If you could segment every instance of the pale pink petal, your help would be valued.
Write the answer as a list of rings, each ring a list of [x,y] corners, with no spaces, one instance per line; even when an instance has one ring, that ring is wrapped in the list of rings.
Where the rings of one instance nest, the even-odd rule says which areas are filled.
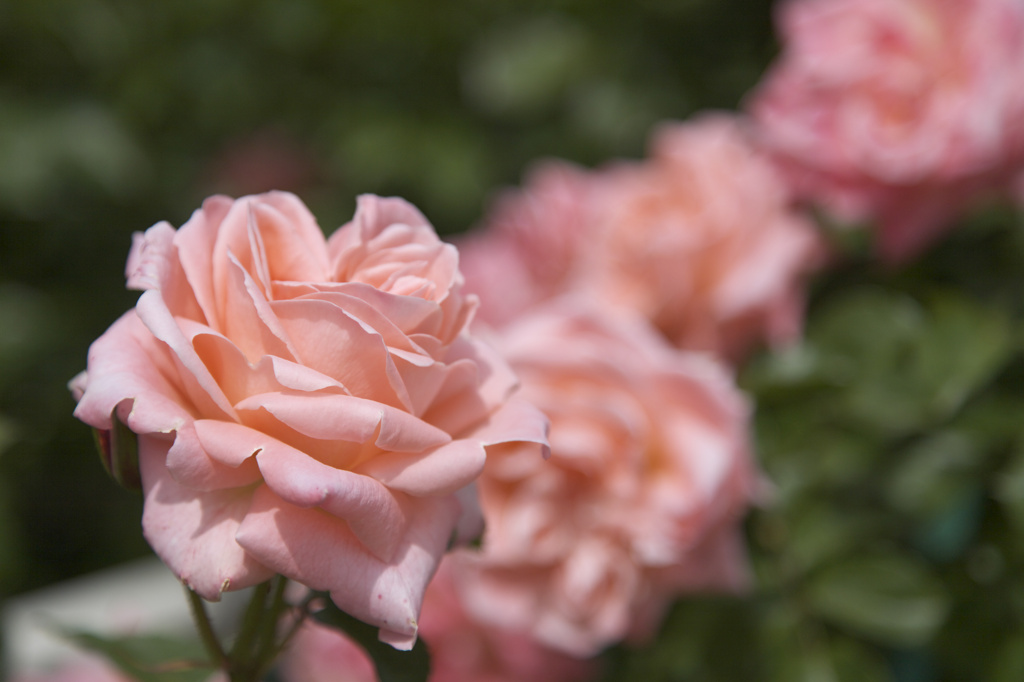
[[[397,407],[408,408],[396,391],[401,382],[382,337],[374,331],[365,328],[342,309],[326,301],[304,299],[287,301],[274,301],[272,307],[291,341],[301,363],[341,382],[352,394]],[[355,357],[359,358],[358,363],[351,360]]]
[[[249,199],[252,203],[252,210],[256,216],[259,232],[267,255],[270,279],[280,281],[322,281],[327,278],[329,265],[325,237],[313,216],[303,202],[291,193],[273,191]]]
[[[230,419],[235,417],[233,408],[216,382],[198,356],[176,320],[171,315],[157,291],[151,290],[143,293],[136,306],[135,310],[139,318],[156,338],[165,343],[171,349],[181,369],[178,374],[191,401],[206,416],[215,415]]]
[[[253,279],[232,254],[231,265],[227,270],[224,284],[226,288],[221,293],[224,305],[221,317],[221,331],[226,337],[237,340],[243,353],[252,361],[256,361],[263,356],[272,355],[291,360],[296,359],[296,354],[284,329],[276,317],[264,293]]]
[[[408,453],[402,452],[384,452],[357,467],[359,472],[375,479],[390,488],[418,496],[451,494],[473,481],[482,471],[487,456],[482,443],[476,439],[466,439],[451,442],[427,452]]]
[[[382,449],[406,452],[418,452],[447,443],[452,439],[447,433],[408,413],[373,401],[353,396],[321,393],[309,394],[280,392],[250,396],[237,405],[239,411],[265,410],[290,427],[313,438],[361,443],[372,441]]]
[[[175,432],[174,442],[167,454],[166,465],[175,481],[184,486],[200,491],[210,491],[249,486],[262,480],[254,458],[238,456],[237,462],[224,463],[226,458],[213,458],[204,448],[202,439],[197,435],[196,425],[201,423],[208,429],[220,424],[239,426],[232,423],[207,420],[186,423]]]
[[[390,561],[406,531],[409,522],[393,493],[379,482],[368,476],[323,465],[305,454],[282,443],[266,443],[256,458],[267,486],[286,501],[300,507],[317,507],[345,521],[355,536],[381,561]]]
[[[90,346],[88,368],[83,394],[74,412],[77,418],[98,429],[111,429],[111,413],[123,400],[133,401],[137,409],[132,408],[130,414],[121,416],[135,433],[170,432],[179,427],[192,417],[187,406],[187,401],[176,386],[168,381],[168,374],[160,370],[171,364],[170,358],[162,359],[163,350],[159,344],[148,332],[134,311],[128,311]]]
[[[527,443],[536,445],[538,453],[546,459],[550,453],[548,442],[549,420],[539,409],[529,402],[513,397],[488,418],[486,422],[471,432],[465,437],[479,440],[485,446],[499,445],[509,443]]]
[[[142,523],[144,536],[159,556],[184,583],[205,599],[216,601],[224,591],[241,589],[264,581],[273,576],[274,571],[258,562],[235,541],[235,535],[250,506],[252,489],[244,488],[210,492],[201,492],[179,485],[171,476],[164,462],[170,443],[168,439],[142,435],[139,439],[140,468],[145,499]]]
[[[333,601],[343,610],[365,622],[379,626],[381,640],[401,649],[410,649],[415,642],[422,595],[446,547],[459,513],[459,505],[453,497],[410,499],[405,502],[410,525],[391,562],[382,562],[367,551],[342,520],[317,509],[304,509],[289,504],[265,486],[257,489],[249,512],[239,530],[238,541],[251,553],[278,572],[318,590],[329,590]]]

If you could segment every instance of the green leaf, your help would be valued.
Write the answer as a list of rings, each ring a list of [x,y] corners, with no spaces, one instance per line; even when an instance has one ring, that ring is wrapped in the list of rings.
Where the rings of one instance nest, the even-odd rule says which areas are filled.
[[[903,454],[902,459],[885,484],[889,501],[895,509],[922,517],[931,517],[941,513],[944,509],[953,504],[978,485],[978,464],[983,460],[977,443],[965,433],[949,430],[930,435]]]
[[[820,373],[836,387],[835,398],[843,414],[885,434],[900,435],[919,430],[955,413],[972,394],[978,392],[1013,352],[1011,326],[1004,313],[980,305],[962,296],[949,293],[935,294],[923,302],[903,294],[868,287],[833,301],[811,325],[809,341],[820,354]]]
[[[837,626],[885,645],[900,647],[918,646],[928,642],[943,622],[947,611],[947,598],[940,583],[921,565],[909,557],[893,553],[847,560],[825,569],[811,580],[806,593],[809,605],[816,614]]]
[[[81,647],[103,655],[129,676],[141,682],[205,682],[216,669],[208,662],[201,644],[196,640],[154,635],[123,637],[107,637],[85,632],[61,631],[63,636]]]
[[[380,682],[426,682],[430,671],[430,660],[428,651],[422,639],[418,639],[412,651],[400,651],[378,640],[378,628],[363,622],[342,611],[325,595],[326,607],[314,614],[314,618],[321,623],[335,628],[343,632],[363,647],[375,663]]]

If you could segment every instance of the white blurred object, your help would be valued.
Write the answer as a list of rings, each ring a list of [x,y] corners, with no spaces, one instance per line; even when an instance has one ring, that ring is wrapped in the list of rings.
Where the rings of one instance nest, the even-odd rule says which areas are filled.
[[[54,631],[58,628],[106,635],[169,634],[187,635],[193,629],[185,593],[181,583],[161,562],[154,558],[134,562],[59,584],[9,600],[2,610],[3,650],[7,669],[5,679],[17,675],[43,672],[82,657],[83,651],[64,640]],[[244,604],[249,591],[226,594],[223,602],[208,605],[216,623],[228,618]]]

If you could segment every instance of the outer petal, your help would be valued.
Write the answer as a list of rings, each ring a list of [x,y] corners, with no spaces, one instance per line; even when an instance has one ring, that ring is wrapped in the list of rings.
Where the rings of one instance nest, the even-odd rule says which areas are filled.
[[[303,509],[289,504],[264,485],[255,492],[250,510],[238,531],[238,542],[261,561],[278,572],[317,590],[329,590],[333,601],[342,609],[363,621],[381,627],[380,639],[400,649],[410,649],[416,640],[419,612],[425,588],[435,571],[457,521],[461,505],[452,497],[404,500],[410,525],[391,562],[384,562],[371,555],[343,521],[317,509]]]
[[[394,494],[377,480],[361,474],[337,469],[320,463],[294,448],[265,437],[264,443],[257,459],[266,484],[277,494],[290,503],[300,507],[318,507],[345,521],[353,533],[375,556],[383,561],[391,560],[408,526],[408,520]]]
[[[111,429],[111,412],[124,400],[134,400],[134,407],[127,417],[127,424],[135,433],[170,432],[192,418],[187,401],[176,386],[168,381],[166,369],[173,364],[133,311],[129,311],[118,320],[99,338],[90,347],[87,373],[83,393],[73,415],[96,429]],[[82,389],[82,382],[78,381],[78,388]]]
[[[235,534],[249,507],[252,493],[250,487],[203,493],[180,485],[171,476],[164,462],[171,442],[152,436],[140,436],[139,441],[140,465],[145,501],[142,522],[145,538],[160,557],[183,582],[205,599],[218,600],[223,591],[240,589],[263,582],[273,576],[274,572],[246,553],[235,540]]]

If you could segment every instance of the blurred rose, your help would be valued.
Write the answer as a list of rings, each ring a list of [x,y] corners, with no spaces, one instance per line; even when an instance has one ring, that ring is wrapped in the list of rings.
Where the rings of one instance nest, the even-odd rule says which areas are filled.
[[[1002,186],[1024,158],[1024,4],[1014,0],[792,0],[780,5],[777,21],[784,52],[749,103],[765,145],[776,154],[799,196],[823,203],[842,221],[877,220],[879,250],[889,261],[905,260],[931,243],[979,193]]]
[[[446,556],[437,575],[428,588],[424,601],[421,625],[422,636],[430,648],[432,670],[429,682],[570,682],[595,678],[597,670],[594,664],[570,656],[540,644],[524,630],[504,628],[486,624],[470,617],[464,609],[457,589],[461,578],[460,567],[463,563],[459,554]]]
[[[300,628],[280,659],[279,676],[282,682],[378,682],[378,677],[373,663],[363,648],[339,630],[319,624],[314,621],[306,621]]]
[[[602,304],[632,309],[649,318],[674,344],[689,350],[709,350],[736,361],[757,342],[786,342],[799,333],[802,318],[804,278],[820,261],[821,247],[811,224],[788,209],[788,196],[769,163],[750,146],[740,120],[719,113],[686,123],[662,125],[653,137],[650,159],[639,163],[622,163],[588,175],[565,164],[551,163],[532,172],[522,192],[507,194],[498,202],[485,232],[469,237],[465,261],[469,289],[478,292],[491,313],[487,321],[501,325],[528,307],[565,291],[584,291],[599,298]]]
[[[91,346],[86,378],[73,382],[73,390],[84,390],[75,415],[99,430],[110,430],[113,412],[139,436],[139,459],[145,502],[142,529],[156,552],[186,584],[207,600],[264,581],[277,572],[317,590],[329,590],[338,607],[381,628],[381,638],[403,649],[415,641],[421,596],[458,522],[462,507],[454,493],[472,482],[484,465],[485,446],[522,440],[543,441],[544,419],[534,410],[508,398],[516,382],[505,364],[464,330],[476,301],[462,294],[457,251],[441,243],[423,215],[403,200],[361,196],[354,219],[327,240],[304,205],[291,194],[270,193],[234,200],[224,197],[209,198],[179,231],[163,222],[136,236],[127,266],[128,287],[143,290],[138,303]]]
[[[573,682],[592,678],[596,672],[596,666],[544,647],[524,632],[484,625],[470,618],[463,609],[457,591],[459,559],[451,555],[445,558],[425,594],[419,632],[429,648],[431,664],[429,682]],[[340,631],[308,621],[301,628],[282,659],[280,671],[283,682],[374,682],[378,679],[372,663],[363,649]]]
[[[583,169],[561,161],[547,161],[536,165],[527,175],[523,190],[508,190],[498,197],[486,221],[485,229],[476,230],[458,242],[468,289],[479,295],[483,301],[477,318],[498,328],[511,321],[530,307],[550,298],[570,287],[582,247],[586,240],[594,238],[591,221],[592,176]]]
[[[717,113],[685,123],[662,125],[652,138],[650,159],[640,164],[621,164],[603,173],[595,194],[596,222],[601,232],[599,247],[592,250],[583,274],[587,288],[595,289],[603,300],[638,311],[652,321],[677,347],[693,350],[707,350],[736,361],[760,340],[779,343],[794,339],[802,327],[804,278],[820,261],[821,245],[811,224],[788,208],[788,196],[769,163],[753,151],[740,119]]]
[[[529,628],[540,641],[575,655],[587,656],[627,636],[648,633],[657,623],[667,601],[680,593],[706,589],[736,590],[746,585],[746,566],[738,523],[751,499],[755,474],[749,451],[747,405],[728,377],[704,356],[670,349],[647,325],[579,310],[579,301],[563,301],[504,330],[502,347],[523,381],[523,393],[550,416],[552,456],[548,462],[535,461],[511,450],[490,457],[478,485],[487,525],[482,553],[460,579],[468,610],[478,619],[512,628]]]

